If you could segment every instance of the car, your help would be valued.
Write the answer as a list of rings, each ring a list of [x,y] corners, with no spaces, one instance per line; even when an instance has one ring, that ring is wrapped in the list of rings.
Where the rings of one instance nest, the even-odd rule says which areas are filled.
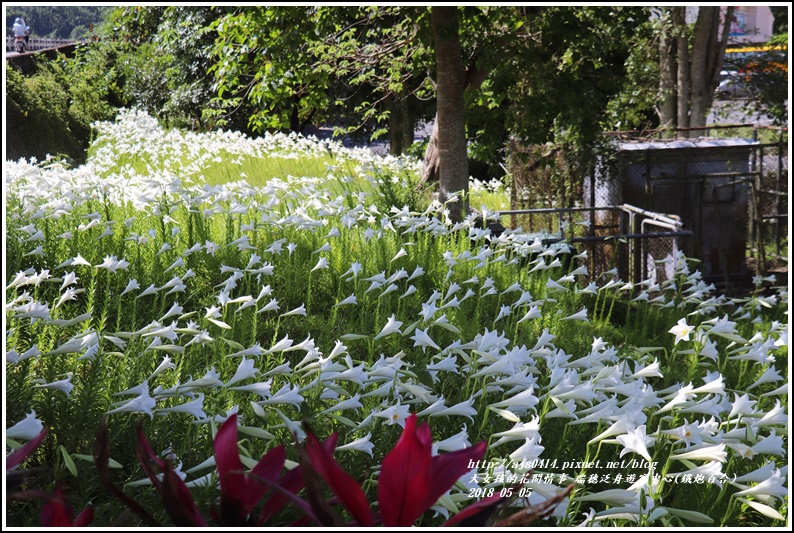
[[[715,98],[718,100],[727,100],[735,98],[745,98],[749,96],[748,75],[739,73],[738,71],[721,71],[720,76],[720,82],[718,86],[715,90]]]

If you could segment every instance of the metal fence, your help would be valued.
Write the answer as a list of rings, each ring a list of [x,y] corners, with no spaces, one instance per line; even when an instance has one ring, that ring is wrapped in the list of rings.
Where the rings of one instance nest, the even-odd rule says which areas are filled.
[[[26,46],[28,51],[33,51],[57,48],[65,45],[77,43],[78,41],[70,39],[54,39],[34,38],[30,38]],[[6,47],[7,51],[14,51],[14,36],[7,36],[6,43]]]
[[[587,252],[586,263],[592,279],[612,270],[623,280],[634,283],[649,280],[653,283],[659,283],[672,278],[675,259],[685,239],[691,237],[692,232],[683,228],[683,224],[677,217],[649,211],[627,204],[613,206],[506,210],[499,213],[501,217],[510,217],[508,224],[514,229],[520,228],[531,234],[542,235],[544,243],[549,244],[564,240],[573,245],[578,253]]]

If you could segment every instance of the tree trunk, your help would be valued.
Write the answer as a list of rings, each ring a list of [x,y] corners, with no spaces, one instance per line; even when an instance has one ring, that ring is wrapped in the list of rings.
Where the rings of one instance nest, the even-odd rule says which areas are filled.
[[[677,67],[675,57],[675,48],[676,42],[674,36],[672,21],[665,21],[662,32],[659,51],[660,55],[660,82],[659,86],[661,98],[661,102],[658,111],[661,129],[676,128],[676,71]]]
[[[426,183],[432,183],[439,180],[438,126],[438,114],[434,118],[433,127],[425,153],[423,165],[422,176],[417,188],[421,188]],[[490,73],[490,69],[486,67],[477,67],[475,60],[464,72],[464,90],[476,91],[480,88]],[[413,137],[413,119],[411,119],[412,128],[411,133]]]
[[[730,30],[736,8],[732,6],[727,7],[727,8],[720,41],[718,45],[718,52],[717,59],[712,71],[710,83],[713,87],[710,93],[713,100],[713,90],[720,85],[720,73],[723,67],[725,52],[727,48],[728,41],[730,34]]]
[[[438,140],[438,116],[437,112],[433,122],[433,127],[424,156],[422,172],[422,178],[418,186],[419,188],[426,183],[433,183],[439,180],[439,163]]]
[[[717,52],[716,45],[719,26],[719,6],[708,7],[700,6],[696,24],[690,70],[691,75],[690,122],[690,127],[700,127],[705,126],[706,118],[708,113],[711,97],[708,93],[710,85],[710,74],[708,70],[709,57]]]
[[[680,6],[672,8],[673,18],[673,24],[675,29],[676,41],[677,69],[677,111],[676,128],[688,128],[690,125],[690,92],[691,86],[689,56],[689,46],[686,29],[685,15],[686,7]],[[685,132],[684,137],[689,135]]]
[[[409,97],[406,90],[404,88],[400,104],[400,118],[398,126],[401,135],[402,153],[405,153],[414,141],[414,131],[415,129],[414,114],[409,101]]]
[[[400,104],[396,97],[389,97],[387,105],[388,105],[390,111],[389,118],[389,151],[391,155],[399,155],[403,152],[402,137],[400,126]]]
[[[414,125],[413,114],[410,109],[409,96],[407,91],[404,88],[399,94],[389,98],[388,104],[390,109],[389,124],[390,154],[396,156],[405,153],[409,147],[413,144],[414,132]]]
[[[440,187],[439,199],[443,204],[457,195],[457,201],[447,203],[450,219],[454,222],[460,222],[467,214],[468,173],[467,146],[465,127],[464,72],[458,25],[458,8],[454,6],[432,6],[431,13],[437,68],[437,119],[434,128],[438,130],[439,181]]]

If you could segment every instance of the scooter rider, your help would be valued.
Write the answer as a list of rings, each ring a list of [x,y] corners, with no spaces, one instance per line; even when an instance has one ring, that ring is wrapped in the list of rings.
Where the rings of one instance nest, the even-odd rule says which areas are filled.
[[[13,25],[13,29],[15,37],[25,37],[26,48],[29,44],[30,29],[22,18],[17,18]]]

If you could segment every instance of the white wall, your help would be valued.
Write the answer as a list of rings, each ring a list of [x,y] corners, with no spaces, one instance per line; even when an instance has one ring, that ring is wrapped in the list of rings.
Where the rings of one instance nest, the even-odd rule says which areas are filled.
[[[771,38],[774,18],[770,9],[768,6],[737,6],[735,11],[734,22],[731,29],[729,40],[729,44],[736,44],[752,42],[755,43],[766,42]],[[699,7],[695,6],[691,6],[687,8],[686,17],[686,23],[694,23],[697,19]],[[724,17],[727,7],[721,7],[721,11]]]

